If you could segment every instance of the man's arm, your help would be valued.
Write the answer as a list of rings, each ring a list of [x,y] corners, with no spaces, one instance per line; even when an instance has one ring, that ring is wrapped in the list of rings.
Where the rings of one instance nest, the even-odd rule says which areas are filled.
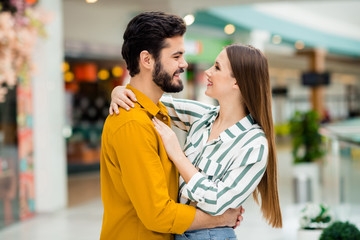
[[[224,214],[216,216],[213,216],[202,211],[196,208],[196,212],[194,220],[190,227],[186,230],[192,230],[209,228],[222,227],[231,227],[235,228],[240,225],[240,223],[243,219],[242,214],[244,213],[244,209],[241,207],[234,209],[228,209]]]

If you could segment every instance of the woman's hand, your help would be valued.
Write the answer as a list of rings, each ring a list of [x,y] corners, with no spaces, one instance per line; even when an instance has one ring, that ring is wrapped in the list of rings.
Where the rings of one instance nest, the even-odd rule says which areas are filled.
[[[184,154],[181,148],[176,135],[174,131],[169,127],[161,121],[154,117],[153,120],[154,125],[161,138],[166,151],[170,159],[173,161],[180,158],[180,157],[184,157]]]
[[[126,109],[128,112],[130,109],[130,107],[134,107],[134,103],[132,103],[137,101],[135,94],[131,91],[132,90],[127,89],[123,86],[117,86],[112,90],[111,97],[111,103],[109,108],[109,112],[112,116],[114,112],[119,115],[119,111],[118,107],[121,106],[119,107]]]
[[[161,138],[166,151],[168,156],[172,161],[175,165],[179,171],[185,182],[188,183],[191,179],[198,171],[187,158],[183,152],[181,148],[175,133],[173,132],[171,128],[156,118],[153,118],[153,122],[155,127]]]

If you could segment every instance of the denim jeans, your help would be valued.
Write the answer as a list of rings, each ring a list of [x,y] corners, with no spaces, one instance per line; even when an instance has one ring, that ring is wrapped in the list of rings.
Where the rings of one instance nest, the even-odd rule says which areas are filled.
[[[221,228],[216,228],[206,229],[187,231],[181,235],[175,235],[175,240],[235,240],[237,239],[233,228],[227,227],[223,227]]]

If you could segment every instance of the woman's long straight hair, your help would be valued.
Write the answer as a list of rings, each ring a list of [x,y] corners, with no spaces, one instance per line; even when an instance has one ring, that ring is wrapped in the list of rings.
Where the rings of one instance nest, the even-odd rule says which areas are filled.
[[[271,102],[271,89],[267,59],[261,51],[251,46],[233,44],[226,47],[226,51],[230,62],[233,74],[240,89],[245,109],[261,127],[267,137],[269,152],[266,170],[259,184],[253,194],[255,201],[259,204],[258,194],[260,194],[261,198],[261,210],[265,219],[274,227],[278,228],[282,228],[282,219],[279,201],[277,183],[277,164],[273,124]]]

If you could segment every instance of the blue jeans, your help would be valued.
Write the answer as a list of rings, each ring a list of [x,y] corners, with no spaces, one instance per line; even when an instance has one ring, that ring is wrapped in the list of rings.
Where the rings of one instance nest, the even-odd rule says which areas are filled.
[[[222,227],[220,228],[216,228],[206,229],[187,231],[181,235],[175,235],[175,240],[235,240],[237,239],[233,228],[227,227]]]

